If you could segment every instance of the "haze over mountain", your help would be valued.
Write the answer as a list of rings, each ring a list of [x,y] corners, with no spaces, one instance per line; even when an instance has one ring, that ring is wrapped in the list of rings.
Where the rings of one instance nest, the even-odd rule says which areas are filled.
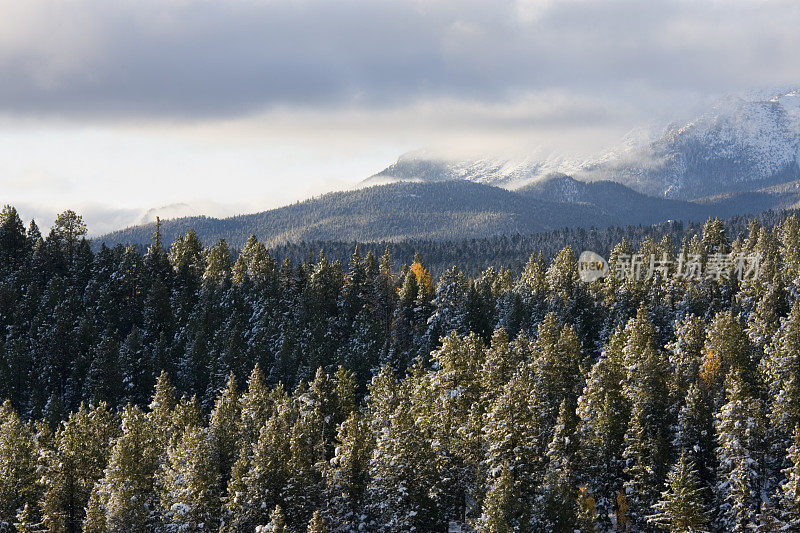
[[[392,165],[365,180],[365,184],[400,181],[440,181],[452,179],[463,179],[513,189],[538,181],[555,172],[568,174],[582,181],[616,181],[645,194],[686,200],[782,183],[800,178],[798,163],[800,156],[800,91],[792,90],[764,99],[749,99],[731,96],[718,101],[711,109],[688,122],[670,125],[656,138],[637,143],[631,141],[589,159],[578,159],[568,154],[553,154],[546,158],[510,160],[486,158],[462,161],[450,161],[422,152],[404,154]]]
[[[699,221],[711,216],[725,217],[800,206],[800,92],[790,91],[765,99],[726,98],[690,122],[670,126],[652,141],[624,145],[583,162],[563,156],[520,159],[481,158],[470,161],[449,161],[422,151],[403,155],[394,164],[363,181],[361,189],[328,194],[282,208],[224,219],[191,217],[165,222],[162,229],[167,242],[193,227],[207,243],[223,237],[237,247],[252,233],[269,243],[330,239],[372,241],[413,238],[456,239],[519,233],[523,234],[565,227],[606,227],[611,225],[652,224],[668,220]],[[101,237],[97,242],[146,244],[152,233],[152,224],[119,231]]]

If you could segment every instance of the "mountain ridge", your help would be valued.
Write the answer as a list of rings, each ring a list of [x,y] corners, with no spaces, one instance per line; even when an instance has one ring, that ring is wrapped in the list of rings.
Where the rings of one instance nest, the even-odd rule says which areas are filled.
[[[161,221],[162,240],[169,243],[192,228],[207,243],[223,238],[234,247],[242,246],[251,233],[267,244],[321,240],[337,240],[370,242],[412,239],[451,240],[488,237],[506,234],[528,234],[563,228],[603,228],[615,225],[650,225],[669,220],[699,221],[731,211],[730,198],[710,199],[702,204],[671,199],[649,197],[615,182],[582,183],[567,176],[552,175],[547,181],[514,191],[463,180],[454,180],[430,183],[416,182],[399,182],[328,194],[284,207],[258,213],[219,219],[208,217],[192,217]],[[94,239],[94,243],[145,245],[150,242],[155,226],[150,224],[123,229]],[[552,201],[565,186],[576,190],[569,201]]]
[[[401,155],[395,163],[360,183],[367,184],[401,181],[444,181],[452,179],[463,179],[510,189],[516,189],[544,179],[551,174],[567,174],[580,181],[615,181],[644,194],[684,200],[692,200],[725,193],[779,184],[800,179],[800,91],[792,90],[767,98],[746,99],[735,96],[723,97],[709,109],[692,120],[668,126],[661,134],[642,142],[631,139],[591,158],[577,158],[568,154],[552,154],[538,158],[530,157],[522,159],[478,158],[471,160],[450,160],[424,152],[413,152]]]

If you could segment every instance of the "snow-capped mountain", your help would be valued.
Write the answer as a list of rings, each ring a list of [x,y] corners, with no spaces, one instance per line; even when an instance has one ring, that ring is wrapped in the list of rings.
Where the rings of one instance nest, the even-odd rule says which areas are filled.
[[[398,161],[381,172],[367,179],[365,183],[401,181],[440,181],[463,179],[515,190],[554,173],[568,174],[582,181],[612,180],[648,195],[684,199],[692,199],[732,192],[759,188],[800,179],[800,91],[793,90],[765,99],[748,99],[730,96],[718,101],[710,110],[689,122],[668,127],[659,135],[641,142],[633,142],[629,139],[605,153],[591,159],[578,159],[566,154],[516,160],[484,158],[470,161],[449,161],[420,152],[402,155]]]
[[[632,147],[613,156],[582,164],[576,177],[586,180],[604,179],[617,181],[646,194],[687,199],[749,189],[798,179],[798,161],[800,154],[800,93],[792,91],[767,100],[747,100],[737,97],[729,97],[720,101],[710,110],[689,123],[670,127],[657,139],[642,146]]]
[[[424,182],[436,182],[454,180],[465,180],[510,189],[519,188],[550,174],[572,171],[578,168],[575,164],[569,164],[560,156],[531,157],[516,159],[485,158],[455,161],[441,158],[423,151],[418,151],[401,155],[396,162],[380,172],[363,181],[364,186],[401,181]]]

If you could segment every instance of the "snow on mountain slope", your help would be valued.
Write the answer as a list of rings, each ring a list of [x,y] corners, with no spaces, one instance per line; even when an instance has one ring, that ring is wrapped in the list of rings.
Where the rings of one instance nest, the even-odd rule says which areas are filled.
[[[554,173],[568,174],[582,181],[610,180],[619,182],[645,194],[672,198],[691,199],[767,186],[800,178],[800,91],[792,90],[766,99],[723,98],[708,111],[688,123],[670,126],[659,136],[640,141],[641,136],[631,136],[609,151],[590,159],[579,159],[566,154],[535,156],[514,160],[494,158],[482,158],[469,161],[450,161],[419,152],[405,154],[385,170],[365,180],[365,184],[399,181],[441,181],[461,179],[513,189],[537,182]]]
[[[422,151],[402,154],[396,162],[380,172],[364,180],[363,184],[368,185],[401,181],[433,182],[455,180],[464,180],[511,189],[518,188],[547,175],[567,169],[576,169],[576,165],[568,165],[562,158],[554,156],[538,158],[532,157],[518,159],[484,158],[458,161],[446,160]]]
[[[768,100],[749,101],[736,97],[729,97],[720,101],[708,112],[685,125],[669,127],[661,137],[643,146],[630,148],[617,156],[583,164],[576,177],[586,180],[609,179],[618,181],[646,194],[687,199],[762,186],[796,179],[798,158],[800,154],[800,107],[796,90]]]

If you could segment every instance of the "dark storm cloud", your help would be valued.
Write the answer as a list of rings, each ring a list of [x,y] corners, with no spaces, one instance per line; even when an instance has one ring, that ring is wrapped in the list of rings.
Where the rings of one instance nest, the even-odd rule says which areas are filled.
[[[0,0],[0,114],[105,118],[202,119],[239,116],[280,107],[390,109],[443,98],[483,104],[510,102],[536,93],[579,95],[603,108],[604,99],[637,109],[674,103],[685,93],[707,94],[800,82],[800,31],[800,9],[795,2],[691,1],[587,1],[353,0],[237,0],[213,2],[200,0],[31,0]],[[566,110],[564,120],[574,120],[574,111]]]

